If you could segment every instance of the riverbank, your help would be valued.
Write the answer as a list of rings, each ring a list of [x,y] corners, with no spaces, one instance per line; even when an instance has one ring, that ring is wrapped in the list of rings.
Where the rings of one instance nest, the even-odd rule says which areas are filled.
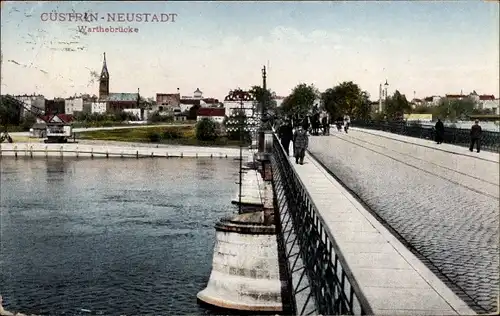
[[[39,143],[6,143],[0,144],[0,156],[21,157],[26,157],[30,158],[37,157],[87,157],[96,158],[100,157],[107,158],[114,157],[129,158],[158,157],[171,158],[175,157],[186,158],[190,157],[195,158],[222,158],[239,157],[240,153],[240,148],[192,146],[186,146],[159,144],[152,144],[111,141],[85,141],[81,143],[51,144]],[[248,155],[248,149],[244,148],[242,152],[244,156]]]
[[[212,141],[204,141],[196,139],[196,127],[193,125],[179,125],[175,126],[158,126],[114,129],[83,131],[78,132],[76,138],[79,140],[96,140],[113,141],[158,144],[181,145],[205,147],[221,147],[238,148],[240,144],[239,140],[230,140],[226,137],[219,137]]]

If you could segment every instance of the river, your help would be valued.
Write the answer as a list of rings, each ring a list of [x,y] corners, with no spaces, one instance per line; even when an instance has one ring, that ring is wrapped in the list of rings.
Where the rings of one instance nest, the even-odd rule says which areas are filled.
[[[127,315],[150,314],[172,315],[193,314],[211,314],[208,310],[197,305],[196,294],[205,287],[209,277],[215,236],[214,225],[217,220],[236,211],[230,202],[237,189],[237,161],[230,159],[67,159],[4,159],[0,160],[1,245],[0,250],[0,290],[6,310],[28,313],[57,315]]]

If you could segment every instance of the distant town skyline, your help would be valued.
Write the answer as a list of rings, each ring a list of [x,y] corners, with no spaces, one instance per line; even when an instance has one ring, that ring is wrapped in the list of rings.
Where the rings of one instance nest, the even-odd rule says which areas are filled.
[[[261,83],[261,67],[269,63],[267,87],[284,97],[299,83],[313,84],[322,91],[344,81],[353,81],[370,94],[372,100],[378,99],[379,84],[388,80],[390,95],[396,88],[409,99],[437,95],[471,93],[499,95],[499,2],[470,1],[450,2],[243,2],[22,2],[2,2],[1,19],[2,79],[1,94],[42,94],[49,98],[70,96],[76,94],[98,94],[99,84],[92,72],[100,74],[103,55],[105,51],[110,75],[110,92],[136,92],[139,87],[142,96],[152,97],[159,93],[176,93],[179,87],[181,95],[189,95],[199,87],[205,96],[223,100],[229,90],[239,87],[245,89]],[[50,21],[49,13],[58,13],[56,21]],[[101,28],[93,34],[87,28]]]

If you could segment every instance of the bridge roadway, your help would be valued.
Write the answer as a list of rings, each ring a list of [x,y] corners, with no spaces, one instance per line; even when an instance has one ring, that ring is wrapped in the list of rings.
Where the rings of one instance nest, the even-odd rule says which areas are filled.
[[[499,292],[499,171],[498,154],[489,152],[471,153],[465,148],[445,144],[439,145],[427,140],[423,140],[377,131],[353,128],[348,134],[332,131],[330,136],[310,136],[309,152],[339,180],[362,200],[375,216],[389,228],[417,257],[458,295],[479,313],[496,311]]]

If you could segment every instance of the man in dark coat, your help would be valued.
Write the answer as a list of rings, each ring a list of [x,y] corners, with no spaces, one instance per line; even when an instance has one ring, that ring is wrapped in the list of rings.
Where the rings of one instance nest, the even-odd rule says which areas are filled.
[[[444,136],[444,125],[442,121],[438,118],[438,120],[435,125],[435,130],[436,134],[435,136],[435,140],[437,144],[441,144],[443,142]]]
[[[480,151],[480,146],[482,131],[482,129],[480,125],[478,120],[476,120],[474,125],[472,127],[470,132],[470,136],[471,140],[469,149],[472,153],[474,146],[475,143],[476,145],[477,153],[481,152]]]
[[[282,145],[287,155],[289,156],[289,146],[290,142],[293,138],[293,129],[291,124],[289,120],[285,121],[283,125],[280,126],[279,131],[279,135],[281,142]]]
[[[293,134],[294,150],[294,154],[296,163],[299,164],[303,165],[304,158],[306,149],[308,148],[309,139],[308,138],[307,130],[308,124],[304,121],[301,127],[295,131],[294,136]]]

